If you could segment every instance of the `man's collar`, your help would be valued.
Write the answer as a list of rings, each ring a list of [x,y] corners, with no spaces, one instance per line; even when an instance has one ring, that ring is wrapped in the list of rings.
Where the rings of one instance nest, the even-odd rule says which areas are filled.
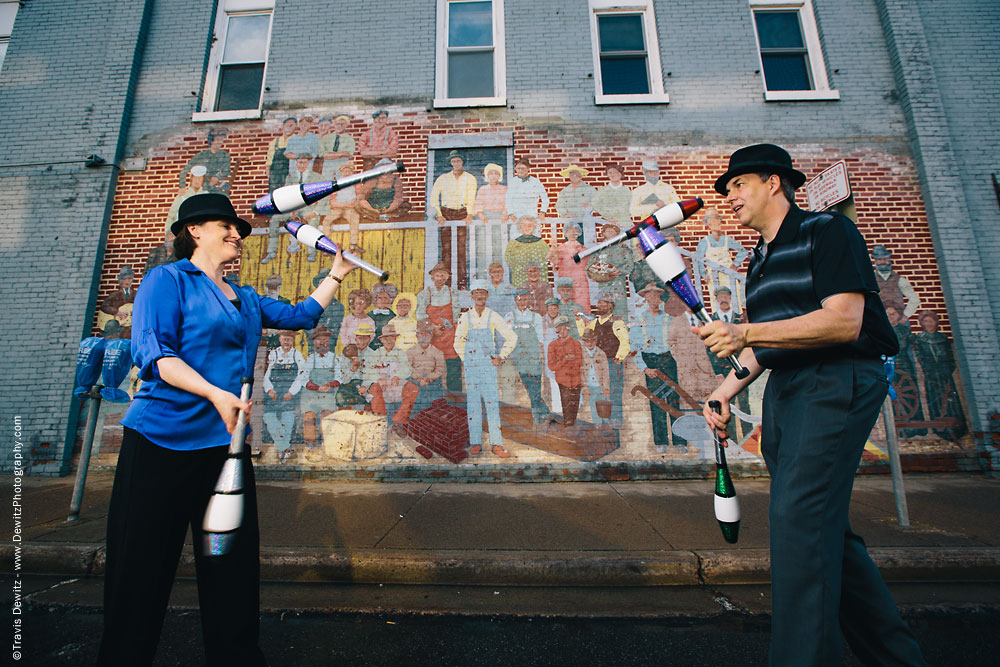
[[[788,243],[794,239],[802,222],[805,218],[805,212],[792,204],[787,212],[775,237],[768,245]]]

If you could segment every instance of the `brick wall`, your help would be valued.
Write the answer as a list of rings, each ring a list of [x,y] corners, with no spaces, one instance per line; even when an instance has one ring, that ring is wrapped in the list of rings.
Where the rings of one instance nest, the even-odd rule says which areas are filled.
[[[502,122],[475,112],[441,114],[391,109],[391,120],[400,137],[400,157],[408,166],[402,177],[415,214],[425,213],[427,139],[430,134],[513,132],[515,157],[528,157],[549,195],[553,214],[556,195],[569,182],[558,173],[572,162],[591,171],[586,180],[596,187],[606,182],[603,165],[611,160],[624,166],[624,183],[632,189],[642,184],[641,160],[645,157],[659,158],[663,177],[683,197],[702,196],[707,206],[717,206],[727,220],[726,231],[749,249],[757,240],[754,232],[739,228],[727,214],[723,198],[712,189],[715,179],[726,169],[728,154],[713,146],[699,147],[686,146],[662,147],[641,153],[626,143],[601,144],[512,121]],[[922,307],[940,312],[944,330],[950,330],[918,179],[912,161],[904,157],[872,151],[846,150],[834,146],[788,145],[797,166],[810,177],[842,158],[848,164],[861,230],[870,246],[883,244],[893,251],[894,270],[907,277],[920,297]],[[162,242],[163,223],[177,190],[177,176],[188,160],[205,147],[204,130],[198,126],[151,150],[145,172],[121,172],[109,230],[107,254],[98,294],[98,302],[117,288],[117,273],[124,264],[134,267],[138,279],[148,251]],[[238,212],[253,219],[249,205],[267,190],[265,159],[268,144],[287,112],[274,112],[266,125],[245,123],[232,128],[224,145],[233,158],[232,197]],[[681,227],[683,247],[693,251],[705,232],[698,216]],[[348,131],[357,136],[367,127],[370,114],[358,111]],[[330,110],[314,109],[287,113],[328,115]],[[543,238],[551,242],[551,229],[544,225]],[[263,217],[253,220],[257,226],[267,226]],[[804,194],[798,202],[805,207]]]

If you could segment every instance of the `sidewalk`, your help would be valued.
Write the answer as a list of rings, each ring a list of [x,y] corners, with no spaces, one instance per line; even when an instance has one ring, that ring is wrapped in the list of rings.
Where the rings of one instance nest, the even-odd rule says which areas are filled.
[[[767,480],[736,480],[743,516],[738,545],[726,544],[714,519],[711,480],[592,483],[459,484],[257,481],[260,511],[262,577],[264,581],[537,586],[645,586],[751,584],[768,583]],[[1000,579],[1000,480],[965,474],[908,475],[905,479],[911,527],[898,527],[889,476],[858,476],[852,503],[852,525],[866,540],[887,581],[980,581]],[[101,470],[89,474],[80,521],[66,524],[74,478],[22,478],[21,573],[100,576],[103,572],[106,517],[113,473]],[[0,571],[13,572],[14,544],[8,537],[0,547]],[[0,496],[4,507],[12,507],[12,475],[0,476]],[[193,556],[187,547],[178,575],[193,576]]]

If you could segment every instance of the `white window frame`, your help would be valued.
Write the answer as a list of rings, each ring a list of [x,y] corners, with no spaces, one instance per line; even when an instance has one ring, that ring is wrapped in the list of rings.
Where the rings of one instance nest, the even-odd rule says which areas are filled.
[[[0,44],[4,45],[5,49],[1,55],[0,53],[0,67],[1,69],[6,55],[6,47],[9,47],[10,37],[12,33],[14,24],[19,6],[19,2],[14,1],[10,2],[0,2],[0,5],[14,5],[14,15],[9,26],[0,27]]]
[[[749,0],[754,38],[756,44],[765,101],[819,101],[840,99],[839,91],[830,88],[827,72],[811,0]],[[797,12],[802,30],[814,87],[812,90],[779,91],[769,91],[767,86],[755,16],[756,10],[784,10]]]
[[[197,122],[261,118],[264,87],[266,83],[271,32],[273,26],[274,0],[220,0],[214,28],[213,41],[206,73],[200,109],[193,114],[192,121]],[[218,111],[214,109],[218,89],[223,53],[225,48],[229,15],[259,15],[268,13],[270,17],[265,48],[264,72],[259,101],[256,109]]]
[[[595,91],[595,104],[634,104],[669,103],[669,97],[664,88],[659,46],[652,0],[589,0]],[[603,93],[601,72],[598,18],[599,14],[641,14],[644,35],[650,90],[648,94],[607,95]]]
[[[488,97],[448,98],[448,5],[453,1],[459,2],[463,0],[437,0],[436,33],[436,59],[434,107],[443,108],[470,107],[506,106],[506,68],[504,14],[504,0],[492,0],[493,52],[493,71],[495,95]]]

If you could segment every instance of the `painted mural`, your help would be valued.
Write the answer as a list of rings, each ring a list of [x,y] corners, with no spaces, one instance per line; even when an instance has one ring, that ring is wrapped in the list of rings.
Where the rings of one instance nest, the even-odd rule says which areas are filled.
[[[669,234],[687,260],[690,273],[715,319],[743,322],[744,273],[755,238],[724,215],[724,203],[710,185],[728,157],[723,151],[685,153],[588,144],[511,124],[446,120],[420,112],[354,109],[350,113],[302,112],[252,124],[194,129],[146,147],[146,169],[121,173],[94,333],[110,338],[129,338],[132,301],[146,271],[173,260],[170,227],[183,200],[200,192],[224,192],[255,227],[232,277],[273,298],[293,304],[305,298],[329,270],[331,259],[299,244],[283,228],[288,219],[305,222],[391,275],[384,283],[358,270],[350,275],[315,329],[304,332],[265,330],[257,358],[251,444],[260,464],[275,466],[441,465],[700,460],[713,458],[712,440],[699,406],[728,370],[728,364],[713,357],[689,330],[695,321],[678,297],[665,290],[630,243],[607,248],[577,264],[573,255],[622,231],[669,202],[703,196],[707,207]],[[897,259],[919,244],[931,247],[925,221],[918,241],[902,242],[867,218],[864,178],[854,196],[889,315],[902,347],[895,364],[895,421],[904,450],[971,448],[937,276],[908,276]],[[407,171],[352,186],[301,210],[267,218],[249,213],[254,198],[283,185],[328,181],[401,158]],[[759,461],[761,379],[736,399],[729,460]],[[105,404],[99,455],[113,463],[124,405]],[[885,432],[878,426],[864,457],[885,459]],[[811,174],[833,161],[821,154],[799,168]],[[131,394],[137,387],[134,372],[121,386]],[[913,208],[923,215],[913,174]]]

